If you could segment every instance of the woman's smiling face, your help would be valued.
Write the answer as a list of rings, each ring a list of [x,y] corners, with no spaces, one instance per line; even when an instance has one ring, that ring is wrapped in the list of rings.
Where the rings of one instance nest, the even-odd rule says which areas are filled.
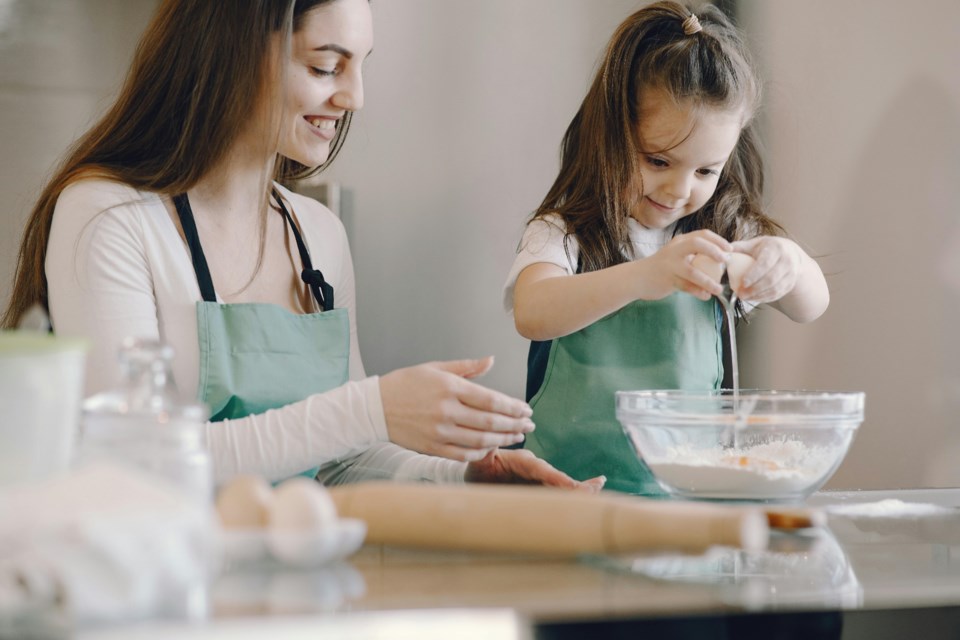
[[[643,155],[641,159],[641,174],[643,182],[643,200],[632,216],[646,228],[662,229],[703,207],[716,190],[720,173],[736,145],[744,122],[743,109],[730,110],[706,107],[695,110],[682,103],[677,103],[661,92],[650,92],[642,100],[638,136]]]
[[[373,48],[372,16],[368,0],[335,0],[306,12],[292,37],[290,57],[287,69],[284,108],[278,149],[280,154],[308,167],[319,166],[327,160],[338,122],[345,114],[362,108],[364,99],[362,75],[362,64]]]

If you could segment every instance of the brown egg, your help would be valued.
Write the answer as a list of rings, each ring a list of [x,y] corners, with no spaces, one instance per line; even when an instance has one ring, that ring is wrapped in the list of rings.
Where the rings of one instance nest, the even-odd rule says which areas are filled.
[[[271,487],[262,477],[250,475],[241,475],[230,480],[218,493],[216,503],[216,509],[223,526],[230,529],[262,529],[267,525],[269,513],[275,495]]]
[[[335,505],[327,490],[316,481],[303,477],[295,477],[284,482],[274,491],[274,499],[269,512],[268,520],[271,531],[300,532],[315,532],[338,521]]]

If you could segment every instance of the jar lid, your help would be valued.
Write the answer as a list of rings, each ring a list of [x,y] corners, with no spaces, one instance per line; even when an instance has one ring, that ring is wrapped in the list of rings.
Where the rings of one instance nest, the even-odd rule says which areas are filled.
[[[86,352],[89,347],[89,341],[79,338],[64,337],[36,331],[24,330],[2,330],[0,334],[0,357],[26,355],[36,355],[44,353],[58,353],[66,351],[77,351]]]

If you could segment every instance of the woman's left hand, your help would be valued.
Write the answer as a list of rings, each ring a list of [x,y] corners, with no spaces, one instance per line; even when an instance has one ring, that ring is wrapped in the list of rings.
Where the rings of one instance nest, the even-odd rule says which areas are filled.
[[[571,489],[583,490],[593,493],[599,493],[607,479],[601,476],[584,481],[577,481],[527,450],[520,449],[512,450],[493,449],[483,459],[468,464],[465,478],[467,482],[535,484]]]
[[[805,252],[793,241],[782,237],[760,236],[752,239],[733,242],[733,251],[747,254],[754,258],[754,265],[743,274],[741,287],[737,293],[740,298],[758,304],[773,302],[782,298],[794,290],[800,276]]]

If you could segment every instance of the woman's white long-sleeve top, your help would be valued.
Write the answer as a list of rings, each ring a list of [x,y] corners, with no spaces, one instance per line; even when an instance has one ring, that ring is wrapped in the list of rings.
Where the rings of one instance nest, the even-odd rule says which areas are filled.
[[[160,196],[111,181],[86,178],[67,187],[58,199],[50,232],[45,266],[51,320],[57,335],[84,337],[90,342],[86,371],[86,394],[94,394],[119,385],[121,373],[117,356],[122,341],[128,337],[159,339],[174,348],[173,375],[183,400],[198,399],[199,360],[196,306],[201,297],[188,249]],[[464,464],[418,454],[389,443],[377,377],[365,377],[357,340],[354,272],[347,238],[341,221],[320,203],[277,186],[292,207],[313,262],[336,291],[337,306],[348,308],[350,323],[350,381],[340,387],[261,414],[206,425],[206,435],[218,483],[240,473],[256,473],[275,481],[316,465],[324,465],[319,478],[330,483],[376,478],[463,482]]]

